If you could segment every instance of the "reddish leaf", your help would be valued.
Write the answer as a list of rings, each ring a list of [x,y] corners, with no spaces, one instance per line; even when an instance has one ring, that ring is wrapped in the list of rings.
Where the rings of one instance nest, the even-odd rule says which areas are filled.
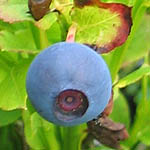
[[[97,119],[96,120],[90,121],[87,123],[88,127],[88,136],[90,136],[90,135],[95,139],[96,139],[101,143],[109,147],[117,149],[121,149],[120,142],[120,141],[124,140],[128,138],[128,133],[124,125],[122,124],[113,122],[112,120],[107,117],[101,117]]]
[[[27,4],[24,2],[16,3],[12,3],[9,1],[6,2],[2,4],[0,4],[0,19],[4,21],[4,22],[15,23],[13,22],[26,21],[24,20],[28,21],[32,21],[32,17],[31,19],[27,13],[26,13],[28,10]]]
[[[101,114],[103,116],[108,116],[112,113],[113,107],[113,89],[111,95],[109,102],[104,110]]]
[[[117,33],[113,40],[112,40],[104,45],[93,44],[85,43],[85,44],[89,46],[95,50],[99,53],[106,53],[123,44],[127,39],[131,29],[132,24],[131,11],[131,7],[129,7],[123,4],[111,3],[105,3],[101,2],[98,0],[86,0],[82,1],[78,0],[75,0],[75,5],[80,8],[84,8],[84,6],[99,6],[97,7],[102,8],[108,10],[113,13],[117,13],[120,19],[121,24],[118,28],[117,26]]]

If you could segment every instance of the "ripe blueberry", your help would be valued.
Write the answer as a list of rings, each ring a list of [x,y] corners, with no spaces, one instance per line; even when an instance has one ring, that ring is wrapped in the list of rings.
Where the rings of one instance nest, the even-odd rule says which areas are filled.
[[[80,124],[91,120],[95,118],[103,111],[107,104],[111,95],[111,91],[112,87],[110,74],[107,66],[101,56],[94,51],[90,48],[84,45],[76,43],[71,43],[61,42],[53,45],[49,47],[40,53],[33,61],[28,71],[26,82],[26,87],[29,98],[39,114],[49,121],[59,125],[69,126],[74,125]]]

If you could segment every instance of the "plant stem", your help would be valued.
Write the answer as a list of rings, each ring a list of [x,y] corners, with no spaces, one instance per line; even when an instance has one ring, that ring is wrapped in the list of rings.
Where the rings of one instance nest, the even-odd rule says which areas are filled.
[[[29,22],[29,27],[32,34],[33,41],[34,41],[36,48],[37,49],[39,50],[40,48],[40,44],[39,39],[40,41],[39,36],[39,30],[33,23]]]
[[[29,27],[30,27],[33,38],[36,48],[41,50],[49,46],[49,44],[46,33],[44,32],[46,31],[39,28],[37,28],[34,24],[30,23],[29,22]]]
[[[64,130],[64,140],[63,138],[64,142],[63,141],[64,145],[63,143],[63,149],[61,150],[78,150],[78,146],[79,138],[78,131],[79,127],[77,126],[73,127],[65,127]]]
[[[147,100],[147,96],[148,86],[147,88],[148,79],[145,75],[142,80],[142,100],[146,101]]]
[[[40,36],[40,49],[44,49],[49,46],[48,40],[46,34],[46,32],[44,30],[40,29],[39,28]]]
[[[148,77],[146,76],[144,76],[142,80],[142,100],[146,101],[147,100],[148,88]],[[145,57],[144,63],[145,65],[149,65],[149,53],[147,53],[147,55]]]
[[[79,125],[79,126],[68,127],[64,127],[63,130],[63,146],[62,150],[80,150],[81,148],[81,140],[83,136],[84,132],[82,131],[84,131],[86,126],[82,125]]]

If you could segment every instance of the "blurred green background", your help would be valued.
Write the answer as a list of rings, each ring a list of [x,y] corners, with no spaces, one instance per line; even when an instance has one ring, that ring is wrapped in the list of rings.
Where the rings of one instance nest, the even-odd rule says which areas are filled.
[[[51,5],[51,9],[62,9],[64,14],[60,15],[56,12],[49,13],[44,18],[37,22],[36,23],[28,12],[27,0],[0,0],[0,150],[81,150],[85,147],[82,143],[87,134],[86,130],[87,126],[84,124],[73,127],[60,127],[46,121],[38,115],[28,100],[25,88],[25,79],[27,70],[34,57],[44,48],[54,43],[65,40],[68,29],[72,21],[69,15],[69,11],[72,6],[72,1],[66,0],[54,0]],[[102,0],[105,2],[121,3],[133,8],[132,9],[132,14],[133,24],[130,35],[124,44],[107,54],[103,54],[103,57],[108,65],[112,76],[114,95],[114,106],[112,114],[109,116],[115,121],[125,124],[130,136],[127,140],[121,142],[122,150],[150,150],[150,0]],[[111,150],[111,148],[104,146],[97,142],[91,141],[92,144],[86,143],[89,147],[85,150]]]

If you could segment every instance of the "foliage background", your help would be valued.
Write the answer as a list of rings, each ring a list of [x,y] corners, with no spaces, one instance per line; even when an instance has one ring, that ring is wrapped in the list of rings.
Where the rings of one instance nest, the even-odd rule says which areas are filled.
[[[60,127],[46,121],[40,117],[31,105],[27,98],[25,87],[25,79],[27,70],[34,57],[44,48],[54,43],[65,40],[67,32],[71,22],[68,12],[70,5],[64,5],[72,2],[68,0],[60,1],[55,0],[50,7],[54,8],[63,9],[63,15],[59,15],[56,13],[50,13],[38,22],[35,22],[31,16],[25,12],[28,12],[27,0],[0,0],[0,150],[15,150],[77,150],[82,149],[82,141],[86,135],[86,124],[73,127]],[[102,55],[109,67],[113,81],[114,95],[114,108],[112,114],[109,116],[115,121],[120,122],[125,124],[129,132],[130,136],[127,140],[121,143],[124,150],[149,150],[150,148],[150,75],[150,0],[102,0],[105,2],[119,2],[133,7],[132,12],[133,24],[132,29],[127,41],[121,46],[109,53]],[[88,150],[112,150],[109,148],[98,144],[94,144],[89,146]],[[89,36],[91,36],[92,32],[89,32]]]

